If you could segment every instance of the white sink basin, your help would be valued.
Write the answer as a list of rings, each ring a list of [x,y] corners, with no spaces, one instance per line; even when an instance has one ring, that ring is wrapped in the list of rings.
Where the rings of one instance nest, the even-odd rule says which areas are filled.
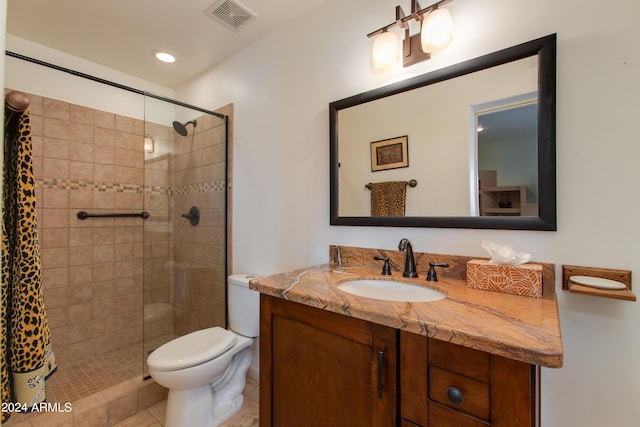
[[[351,280],[337,284],[337,288],[345,292],[373,299],[392,301],[413,302],[430,302],[444,299],[446,295],[434,289],[402,282],[390,280],[383,280],[364,279],[360,280]]]

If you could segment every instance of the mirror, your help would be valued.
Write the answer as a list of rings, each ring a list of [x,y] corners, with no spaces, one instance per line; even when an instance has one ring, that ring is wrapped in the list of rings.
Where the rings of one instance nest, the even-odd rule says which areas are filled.
[[[555,129],[555,82],[556,38],[554,34],[413,78],[330,103],[330,220],[332,225],[395,226],[542,230],[556,230]],[[404,204],[400,210],[381,208],[380,204]],[[385,186],[398,183],[403,188],[389,192]],[[387,201],[384,195],[394,195]],[[380,203],[380,185],[383,189]]]

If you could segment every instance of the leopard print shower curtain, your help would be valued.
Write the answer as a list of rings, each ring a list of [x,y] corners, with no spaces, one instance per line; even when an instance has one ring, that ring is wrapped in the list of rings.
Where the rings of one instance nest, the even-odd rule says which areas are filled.
[[[40,247],[38,238],[30,124],[28,111],[17,113],[6,109],[5,129],[2,208],[2,262],[1,347],[2,351],[1,372],[2,402],[15,402],[14,408],[27,411],[45,400],[45,381],[56,369],[55,359],[51,350],[50,332],[45,311],[41,277]],[[11,415],[2,404],[2,417],[3,421]]]

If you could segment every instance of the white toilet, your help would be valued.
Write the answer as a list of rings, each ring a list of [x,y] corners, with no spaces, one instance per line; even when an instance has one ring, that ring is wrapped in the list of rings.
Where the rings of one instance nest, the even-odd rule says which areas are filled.
[[[229,330],[217,327],[197,331],[175,339],[161,346],[151,353],[147,360],[150,375],[159,384],[169,389],[164,427],[182,427],[187,426],[214,427],[238,412],[242,406],[244,398],[242,393],[245,386],[247,371],[252,361],[252,351],[251,346],[253,339],[259,335],[259,293],[248,289],[249,281],[257,276],[242,274],[230,275],[227,282],[228,299]]]

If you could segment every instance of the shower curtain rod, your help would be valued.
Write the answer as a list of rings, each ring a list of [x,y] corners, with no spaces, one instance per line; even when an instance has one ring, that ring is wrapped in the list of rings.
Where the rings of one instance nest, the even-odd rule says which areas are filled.
[[[67,68],[63,67],[10,51],[6,50],[5,53],[7,56],[22,60],[63,72],[76,76],[124,90],[170,103],[176,105],[192,109],[216,116],[227,121],[227,116],[216,112],[198,107],[185,103],[138,89],[127,86],[91,75]]]

